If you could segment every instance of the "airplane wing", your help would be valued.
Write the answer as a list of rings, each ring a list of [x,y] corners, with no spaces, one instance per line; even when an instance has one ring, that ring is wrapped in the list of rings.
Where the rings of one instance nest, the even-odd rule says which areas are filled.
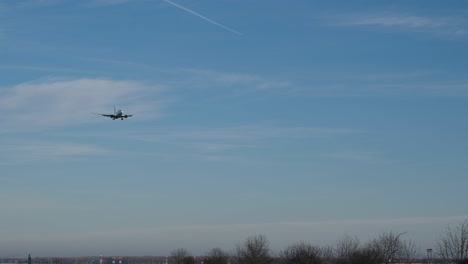
[[[132,117],[134,115],[123,115],[125,118]]]
[[[103,116],[113,118],[115,118],[115,115],[111,114],[107,114],[93,113],[94,114]]]

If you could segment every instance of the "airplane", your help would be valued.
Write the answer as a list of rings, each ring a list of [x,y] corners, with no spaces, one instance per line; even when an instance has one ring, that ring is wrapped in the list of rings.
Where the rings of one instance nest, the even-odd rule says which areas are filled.
[[[112,118],[113,120],[118,119],[124,120],[122,119],[127,118],[133,116],[133,115],[124,114],[122,110],[117,110],[117,112],[114,105],[114,114],[108,114],[92,113],[94,114],[101,115],[103,116]]]

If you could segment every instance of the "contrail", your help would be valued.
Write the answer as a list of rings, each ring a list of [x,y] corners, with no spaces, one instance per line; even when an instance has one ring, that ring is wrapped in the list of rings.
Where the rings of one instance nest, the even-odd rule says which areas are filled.
[[[180,5],[169,0],[161,0],[163,1],[174,6],[179,8],[190,13],[199,17],[209,22],[222,28],[232,32],[239,35],[242,35],[242,33],[241,33],[223,25],[212,20],[206,17],[191,10]]]

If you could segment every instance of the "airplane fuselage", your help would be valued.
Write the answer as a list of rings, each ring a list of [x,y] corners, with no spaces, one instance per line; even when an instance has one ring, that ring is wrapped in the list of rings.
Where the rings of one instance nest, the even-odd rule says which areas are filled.
[[[120,110],[115,110],[115,105],[114,108],[114,113],[112,114],[103,114],[95,113],[103,116],[112,118],[114,120],[119,119],[124,120],[122,119],[127,118],[133,116],[133,115],[124,114],[124,112],[123,111],[119,109]]]
[[[120,118],[121,118],[122,121],[124,117],[123,116],[123,111],[119,109],[119,110],[116,111],[114,116],[113,118],[114,120]]]

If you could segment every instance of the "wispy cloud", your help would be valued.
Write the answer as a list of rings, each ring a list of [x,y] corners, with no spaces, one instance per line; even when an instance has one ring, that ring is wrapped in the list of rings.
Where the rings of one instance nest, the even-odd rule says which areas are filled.
[[[337,74],[332,77],[324,76],[313,77],[306,81],[307,84],[297,89],[302,93],[318,96],[336,97],[343,96],[435,96],[444,96],[448,97],[457,96],[468,96],[468,81],[465,76],[442,72],[429,72],[422,73],[420,72],[402,74],[394,73],[388,74],[384,73],[380,74],[356,74],[350,75],[346,74],[342,75]]]
[[[8,191],[3,191],[0,195],[0,199],[5,202],[0,204],[0,210],[4,212],[12,213],[16,215],[24,213],[40,213],[45,211],[56,212],[62,210],[67,211],[71,211],[83,209],[83,208],[74,204],[73,205],[68,201],[53,199],[46,193],[41,193],[29,192],[28,195],[20,195],[18,196],[14,195],[15,191],[6,190]],[[13,207],[10,205],[14,203]],[[14,198],[11,196],[16,196]]]
[[[394,28],[398,28],[403,30],[420,31],[431,32],[439,34],[464,35],[466,34],[468,26],[468,21],[465,19],[457,17],[430,17],[413,15],[393,14],[387,14],[385,13],[380,15],[357,14],[355,15],[335,16],[330,24],[336,26],[370,26]]]
[[[135,131],[128,134],[128,138],[134,140],[158,144],[170,145],[177,148],[183,149],[182,153],[191,159],[201,160],[213,162],[226,161],[244,161],[252,153],[256,151],[261,151],[274,146],[275,142],[288,142],[288,144],[310,142],[314,140],[321,140],[325,139],[330,140],[365,132],[354,129],[347,129],[335,128],[288,126],[260,125],[242,125],[238,126],[202,128],[198,127],[158,128],[141,133],[140,131]],[[164,158],[170,158],[167,154]]]
[[[202,69],[184,68],[176,70],[179,76],[181,75],[186,77],[182,82],[181,86],[205,89],[213,87],[217,90],[224,89],[230,89],[235,96],[240,96],[247,95],[254,92],[284,92],[289,93],[295,91],[296,87],[291,81],[274,78],[270,78],[255,74],[230,72],[224,72]]]
[[[162,138],[171,138],[177,141],[197,141],[205,142],[209,141],[213,142],[220,141],[225,141],[237,142],[241,141],[245,142],[254,141],[265,139],[276,139],[280,138],[291,139],[320,138],[338,135],[342,135],[360,133],[364,132],[356,129],[328,128],[303,126],[305,127],[261,125],[245,125],[243,126],[239,126],[197,129],[198,128],[183,127],[176,130],[161,130],[150,136],[146,135],[138,135],[138,133],[131,134],[134,138],[144,140],[150,140],[156,137],[158,141]]]
[[[130,81],[116,81],[104,79],[76,79],[74,80],[52,80],[19,84],[15,86],[3,88],[0,94],[0,110],[3,114],[0,118],[0,124],[4,131],[48,129],[60,126],[77,125],[96,121],[95,116],[91,115],[92,112],[101,112],[106,113],[112,111],[112,105],[116,104],[131,113],[138,114],[136,120],[162,117],[166,102],[160,97],[161,87],[157,86],[149,86],[141,83]]]
[[[212,142],[195,142],[191,143],[187,143],[186,145],[190,147],[192,147],[199,150],[204,153],[219,152],[243,148],[249,148],[254,147],[253,145],[249,145],[243,144],[240,145],[238,144],[220,143]]]
[[[142,233],[174,230],[181,231],[208,231],[223,230],[246,229],[256,229],[268,227],[274,228],[287,227],[295,227],[310,228],[314,227],[329,228],[340,226],[359,226],[380,225],[384,226],[389,224],[396,225],[415,225],[420,224],[451,223],[464,220],[468,218],[468,216],[444,216],[440,217],[416,217],[398,218],[376,219],[348,219],[336,220],[314,221],[299,221],[277,222],[254,223],[240,224],[202,225],[174,226],[170,226],[155,228],[151,228],[140,230],[126,230],[122,232],[144,232]]]
[[[154,76],[158,76],[159,81],[174,89],[211,89],[219,91],[229,89],[236,92],[237,95],[244,95],[252,92],[275,91],[296,91],[296,85],[292,81],[278,77],[264,76],[259,74],[255,74],[247,72],[231,72],[215,70],[203,68],[163,68],[152,65],[139,62],[114,59],[104,58],[92,58],[86,57],[81,59],[91,61],[95,63],[106,64],[116,66],[129,71],[144,71],[149,72]],[[5,67],[10,67],[10,65],[5,65]],[[30,67],[24,67],[25,70]]]
[[[175,89],[202,89],[216,91],[229,90],[232,96],[245,96],[254,93],[261,93],[265,92],[298,95],[331,96],[352,96],[409,95],[454,96],[468,96],[468,80],[463,76],[459,76],[444,72],[422,71],[399,73],[390,73],[342,74],[332,73],[321,76],[305,77],[298,79],[288,79],[241,72],[226,72],[206,69],[192,68],[182,68],[169,70],[155,69],[143,64],[137,64],[143,69],[149,69],[164,75],[164,79],[170,81],[166,84]],[[130,62],[119,62],[131,65],[136,65]]]
[[[92,71],[91,71],[76,69],[61,68],[51,67],[31,66],[15,65],[7,65],[3,64],[2,66],[0,63],[0,69],[14,70],[25,71],[32,71],[53,72],[68,72],[89,73],[96,73]],[[1,31],[0,29],[0,33],[1,35]]]
[[[96,6],[106,6],[122,4],[132,1],[130,0],[92,0],[91,3],[91,5]]]
[[[425,17],[411,16],[392,16],[374,17],[370,16],[368,17],[355,17],[343,22],[342,25],[354,26],[365,25],[390,26],[397,26],[413,28],[434,28],[446,26],[449,24],[447,20],[438,20],[430,19]]]
[[[163,236],[170,235],[179,237],[182,233],[191,236],[198,234],[203,234],[208,236],[212,236],[217,233],[230,234],[234,231],[238,234],[247,235],[252,235],[252,232],[264,232],[269,234],[278,235],[277,232],[281,234],[288,231],[294,233],[298,231],[303,232],[316,232],[322,230],[328,230],[329,235],[332,233],[343,232],[342,235],[351,230],[357,231],[368,230],[374,230],[387,231],[393,227],[407,228],[409,226],[413,227],[420,225],[444,225],[464,221],[468,216],[442,216],[438,217],[414,217],[398,218],[376,219],[347,219],[335,220],[313,221],[295,221],[273,222],[247,223],[216,224],[204,225],[180,225],[140,228],[121,228],[117,230],[107,230],[89,233],[72,233],[46,236],[48,238],[28,236],[27,240],[38,240],[50,242],[67,241],[77,241],[100,238],[101,239],[110,240],[125,237],[131,240],[144,237]],[[15,235],[16,239],[21,239],[22,235]]]
[[[54,135],[66,138],[102,138],[145,142],[149,145],[153,144],[161,146],[148,152],[134,153],[146,157],[155,155],[163,159],[180,159],[181,155],[190,159],[209,161],[245,161],[246,156],[254,152],[277,146],[275,142],[284,142],[285,144],[308,143],[318,140],[339,140],[344,137],[350,137],[367,132],[362,130],[350,128],[335,128],[304,126],[267,125],[255,124],[256,125],[212,126],[163,126],[147,127],[143,130],[128,129],[110,135],[105,131],[82,132],[78,133],[70,132],[59,132]],[[168,149],[176,150],[180,153],[174,156]],[[162,145],[165,151],[158,152]]]
[[[17,1],[16,3],[18,7],[25,7],[29,8],[36,7],[43,7],[47,6],[56,5],[65,1],[61,0],[26,0],[24,1]]]
[[[253,125],[251,126],[245,126],[199,130],[192,130],[182,131],[174,135],[177,136],[195,139],[256,139],[279,138],[297,138],[320,137],[341,134],[358,133],[361,131],[350,129],[339,129],[315,127],[304,127],[272,126],[267,126]]]
[[[416,95],[439,96],[445,96],[449,97],[456,96],[468,96],[468,80],[455,78],[447,78],[447,80],[440,80],[435,79],[431,80],[421,78],[421,79],[395,80],[386,80],[384,79],[371,81],[361,87],[368,87],[365,92],[369,94],[394,95]]]
[[[73,3],[76,1],[66,0],[20,0],[15,2],[15,7],[24,8],[34,8],[45,7],[67,3]],[[86,1],[75,2],[85,6],[90,7],[101,7],[117,5],[123,4],[131,2],[136,2],[140,0],[84,0]]]
[[[136,67],[139,71],[141,69],[148,70],[154,72],[158,72],[167,73],[174,72],[169,69],[165,69],[151,65],[139,62],[130,61],[115,59],[104,58],[84,57],[85,58],[80,57],[78,58],[84,60],[88,61],[92,61],[94,63],[99,63],[111,65],[116,65],[122,67],[135,69]]]
[[[178,8],[183,10],[196,16],[210,23],[229,31],[236,34],[241,35],[243,34],[239,32],[221,24],[206,17],[200,14],[181,5],[169,0],[161,0],[163,1]]]
[[[69,143],[34,141],[22,141],[20,142],[10,142],[1,144],[0,154],[1,164],[21,164],[33,162],[58,162],[76,159],[77,158],[85,158],[91,156],[96,156],[108,154],[111,152],[94,145],[89,144]]]
[[[355,161],[366,162],[371,162],[382,161],[382,159],[378,157],[379,156],[375,153],[371,152],[345,150],[347,151],[340,151],[328,153],[321,154],[320,156],[322,157],[341,160]]]
[[[254,93],[272,93],[296,96],[300,95],[334,97],[361,96],[416,95],[443,96],[468,96],[468,81],[465,76],[448,72],[420,70],[412,72],[388,72],[366,73],[359,72],[351,73],[342,73],[321,71],[317,74],[310,73],[294,78],[283,78],[279,76],[268,76],[246,72],[230,72],[198,68],[180,68],[166,69],[154,67],[147,64],[129,61],[103,59],[95,58],[85,58],[100,63],[117,65],[129,70],[147,71],[158,76],[158,79],[173,90],[200,90],[211,91],[210,95],[217,95],[221,92],[228,91],[224,96],[236,97],[252,95]]]

